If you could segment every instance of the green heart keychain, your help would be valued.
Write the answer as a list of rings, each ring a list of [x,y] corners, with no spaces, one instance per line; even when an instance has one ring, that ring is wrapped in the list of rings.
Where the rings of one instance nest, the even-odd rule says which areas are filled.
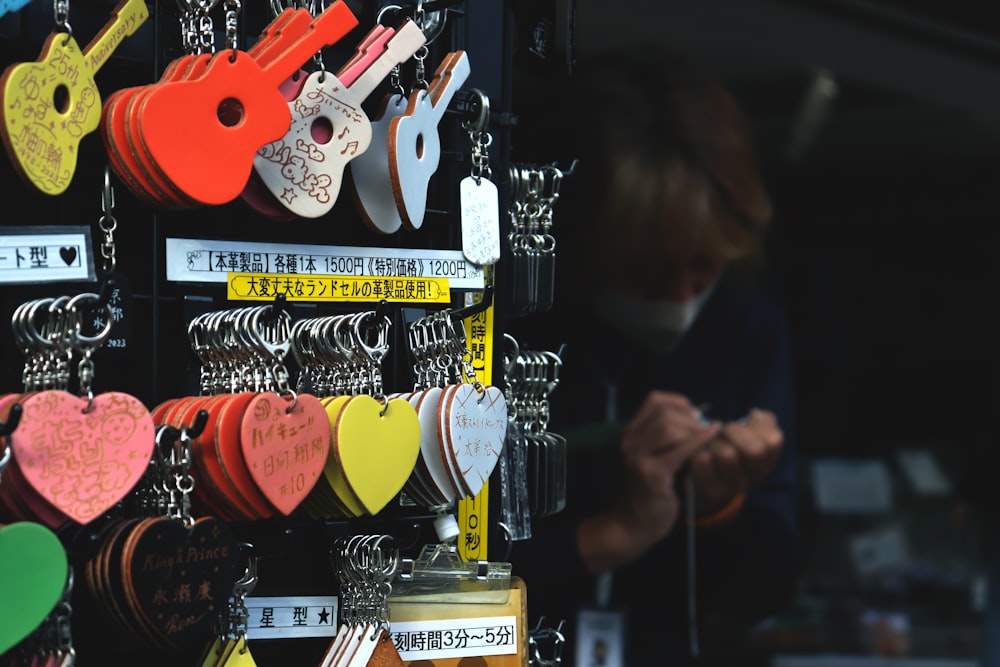
[[[19,522],[0,527],[0,598],[3,602],[0,606],[0,655],[20,642],[42,623],[61,598],[67,582],[68,568],[67,556],[61,543],[53,532],[40,524],[29,522]]]

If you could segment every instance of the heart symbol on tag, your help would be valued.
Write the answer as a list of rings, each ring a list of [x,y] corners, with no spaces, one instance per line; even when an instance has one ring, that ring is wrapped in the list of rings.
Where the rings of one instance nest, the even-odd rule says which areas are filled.
[[[29,522],[20,522],[0,527],[0,617],[0,655],[30,635],[45,619],[61,598],[67,581],[68,569],[67,557],[64,548],[54,533],[40,524]]]
[[[274,393],[260,393],[249,402],[243,416],[240,433],[240,445],[251,476],[266,498],[286,517],[302,502],[315,485],[323,471],[330,449],[330,428],[324,407],[317,397],[307,394],[299,394],[290,412],[290,400]]]
[[[77,249],[73,247],[61,247],[59,251],[60,256],[67,266],[71,266],[77,258]]]
[[[448,454],[452,456],[452,462],[464,489],[468,496],[475,497],[489,478],[499,460],[506,434],[507,423],[507,408],[505,398],[501,390],[495,386],[486,387],[481,395],[472,384],[462,384],[447,392],[442,400],[441,415],[444,436],[450,447]]]
[[[42,497],[72,519],[82,524],[92,521],[111,508],[128,494],[146,471],[154,449],[155,429],[150,413],[140,401],[131,395],[119,392],[109,392],[96,395],[88,410],[88,399],[60,390],[45,390],[24,399],[21,423],[11,436],[12,446],[23,476]]]
[[[135,611],[143,617],[145,627],[159,635],[157,639],[174,648],[183,648],[210,635],[218,614],[226,608],[228,598],[240,572],[239,548],[229,526],[215,517],[204,517],[196,521],[190,529],[174,519],[159,519],[141,523],[127,540],[121,554],[125,593]]]
[[[360,395],[351,398],[341,411],[333,431],[333,451],[346,482],[365,510],[372,515],[376,514],[398,494],[412,473],[420,448],[420,424],[415,410],[404,398],[391,399],[384,405],[371,396]]]

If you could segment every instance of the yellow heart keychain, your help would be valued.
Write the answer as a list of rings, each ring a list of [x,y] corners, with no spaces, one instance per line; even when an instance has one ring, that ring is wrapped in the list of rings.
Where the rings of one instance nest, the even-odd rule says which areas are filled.
[[[402,489],[413,470],[420,448],[420,424],[415,410],[406,400],[399,398],[389,399],[384,404],[372,396],[360,395],[348,398],[340,411],[332,432],[333,443],[331,459],[335,459],[348,489],[368,514],[375,515],[385,507]]]

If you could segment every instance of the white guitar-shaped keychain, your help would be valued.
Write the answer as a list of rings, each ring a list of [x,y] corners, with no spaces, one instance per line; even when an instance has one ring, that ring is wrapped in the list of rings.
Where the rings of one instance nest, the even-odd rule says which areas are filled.
[[[407,229],[416,230],[422,226],[425,213],[429,181],[438,168],[441,154],[441,145],[438,127],[452,98],[472,72],[466,51],[455,51],[447,55],[437,69],[427,90],[416,90],[410,97],[406,113],[391,121],[388,137],[389,169],[393,196],[403,224]]]

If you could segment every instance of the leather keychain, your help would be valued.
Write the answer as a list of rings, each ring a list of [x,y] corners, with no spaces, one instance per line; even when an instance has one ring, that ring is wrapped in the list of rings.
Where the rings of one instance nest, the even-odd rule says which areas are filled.
[[[284,189],[279,193],[270,191],[258,173],[257,165],[262,158],[271,161],[283,161],[282,153],[287,152],[291,156],[291,146],[283,152],[284,139],[262,146],[254,160],[255,167],[247,184],[240,196],[242,200],[259,213],[275,221],[284,222],[295,220],[295,214],[284,205],[283,201],[295,197],[294,190],[286,194]],[[355,67],[352,63],[367,58],[377,55],[376,48],[383,47],[393,31],[377,25],[365,37],[355,50],[355,55],[344,67]],[[292,77],[296,80],[293,87],[287,79],[280,90],[290,104],[295,103],[310,75],[306,70],[301,71]],[[332,128],[324,121],[318,120],[310,126],[310,134],[321,143],[328,143],[332,135]],[[294,123],[296,109],[293,105],[292,110]],[[304,109],[306,105],[299,104]]]
[[[309,75],[297,97],[290,104],[292,122],[284,137],[261,148],[254,160],[255,172],[274,197],[298,217],[317,218],[329,212],[337,200],[344,172],[349,162],[368,149],[372,136],[371,124],[361,105],[393,67],[411,57],[425,42],[424,35],[412,21],[407,21],[397,30],[380,26],[373,29],[349,65],[335,74],[319,70]]]
[[[17,522],[7,525],[0,525],[0,562],[3,566],[0,570],[0,599],[4,600],[0,607],[0,656],[30,635],[38,627],[61,598],[68,573],[68,562],[66,553],[59,539],[50,529],[33,522]]]
[[[119,142],[130,148],[141,171],[147,179],[151,180],[158,191],[166,191],[168,201],[173,207],[189,208],[198,205],[198,201],[176,186],[162,170],[150,154],[144,142],[143,121],[142,115],[151,94],[159,90],[159,85],[141,87],[123,102],[125,109],[120,112],[124,120],[121,127],[125,133],[118,135]],[[309,28],[311,17],[305,9],[281,13],[266,29],[262,37],[247,54],[264,66],[283,50],[285,44],[304,35]],[[175,69],[175,74],[168,79],[160,78],[163,84],[198,81],[206,74],[211,63],[218,54],[197,54],[186,61],[182,60]]]
[[[389,169],[393,195],[403,226],[411,231],[422,227],[425,213],[429,181],[440,165],[441,141],[438,127],[452,98],[472,73],[466,51],[456,51],[447,55],[438,67],[427,90],[417,90],[411,93],[405,114],[392,119],[388,133],[388,147]]]
[[[194,207],[195,202],[164,179],[146,157],[141,145],[132,145],[133,139],[138,140],[129,114],[135,112],[137,99],[157,85],[202,74],[211,55],[197,52],[176,58],[167,65],[157,84],[127,88],[116,91],[104,103],[101,122],[101,135],[113,169],[138,197],[164,208]],[[274,19],[265,29],[258,41],[248,52],[255,58],[265,58],[267,53],[273,49],[280,34],[295,36],[305,31],[311,18],[306,10],[295,10],[288,8]]]
[[[24,180],[46,194],[59,195],[67,189],[75,173],[79,145],[83,137],[98,129],[101,115],[100,93],[95,80],[96,73],[107,61],[120,43],[138,29],[150,15],[144,0],[121,0],[113,10],[113,18],[82,51],[73,37],[65,16],[58,16],[60,5],[56,3],[58,26],[66,30],[52,33],[47,39],[37,62],[8,65],[0,79],[2,95],[0,134],[17,171]],[[57,91],[64,92],[67,98],[58,104],[54,103]]]
[[[246,185],[253,166],[253,158],[259,148],[284,134],[290,121],[288,106],[278,89],[280,84],[297,70],[319,48],[335,43],[357,25],[357,20],[342,0],[336,0],[312,21],[309,31],[290,44],[280,36],[284,50],[272,60],[262,65],[246,52],[234,50],[215,55],[204,74],[197,79],[165,84],[148,93],[141,110],[141,144],[164,177],[191,198],[204,205],[223,204],[235,199]],[[218,110],[225,104],[232,104],[238,112],[235,122]]]
[[[46,501],[78,523],[88,523],[107,511],[127,495],[146,471],[154,443],[152,417],[139,400],[123,392],[106,392],[95,396],[91,391],[93,368],[91,356],[109,334],[113,318],[107,303],[101,304],[98,294],[83,293],[66,301],[61,316],[66,328],[62,333],[67,344],[80,354],[79,383],[82,396],[77,397],[62,389],[48,389],[34,393],[21,402],[23,413],[21,427],[12,435],[11,442],[22,476]],[[79,332],[83,309],[86,304],[103,305],[105,328],[93,336],[86,336]]]

